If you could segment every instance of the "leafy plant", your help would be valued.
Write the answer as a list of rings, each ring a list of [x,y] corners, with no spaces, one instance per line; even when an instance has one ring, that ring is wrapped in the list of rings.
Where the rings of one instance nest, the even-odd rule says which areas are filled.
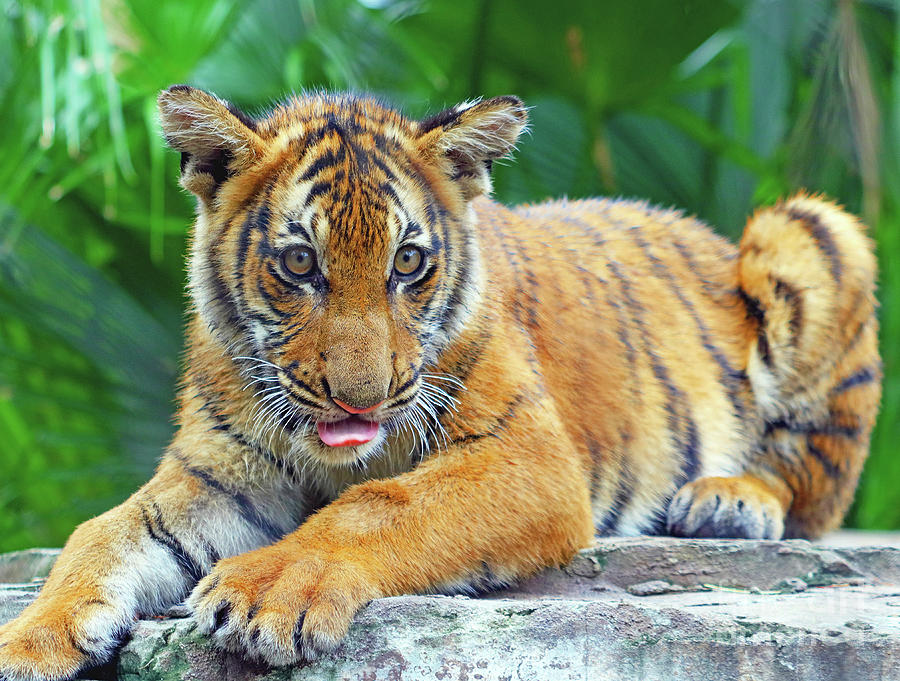
[[[900,136],[900,20],[895,2],[722,0],[550,3],[537,0],[458,0],[452,4],[414,0],[198,0],[188,3],[154,0],[0,0],[0,123],[3,133],[0,175],[0,550],[62,542],[77,521],[110,507],[146,478],[168,438],[182,329],[183,246],[193,204],[177,187],[177,156],[164,150],[155,119],[155,93],[175,81],[210,89],[254,113],[296,90],[318,88],[372,90],[417,116],[471,97],[516,92],[532,105],[532,135],[524,141],[515,161],[496,170],[496,196],[507,203],[606,193],[634,195],[685,208],[736,237],[751,207],[803,186],[829,192],[871,221],[882,261],[882,333],[886,375],[883,411],[850,523],[864,527],[900,527],[900,506],[893,491],[900,477],[900,461],[892,452],[900,437],[900,369],[895,349],[899,341],[900,170],[895,153]]]

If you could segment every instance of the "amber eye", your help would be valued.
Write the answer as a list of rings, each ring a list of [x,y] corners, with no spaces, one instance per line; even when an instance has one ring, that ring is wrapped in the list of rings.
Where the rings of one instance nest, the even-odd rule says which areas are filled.
[[[394,268],[397,273],[402,276],[408,276],[413,274],[418,271],[424,259],[422,251],[418,247],[412,246],[404,246],[397,251],[394,261]]]
[[[306,276],[313,272],[315,268],[315,256],[313,250],[308,247],[299,246],[290,248],[284,251],[281,256],[282,264],[287,271],[297,276]]]

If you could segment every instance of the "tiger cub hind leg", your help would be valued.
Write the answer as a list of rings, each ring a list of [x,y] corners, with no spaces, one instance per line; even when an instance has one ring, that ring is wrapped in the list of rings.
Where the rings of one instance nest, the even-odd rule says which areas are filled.
[[[669,506],[667,514],[667,531],[674,536],[712,538],[780,539],[784,533],[786,513],[791,503],[792,495],[786,483],[775,476],[759,476],[746,473],[735,477],[702,477],[687,483],[677,492]]]
[[[801,194],[759,212],[748,222],[741,244],[738,285],[754,323],[748,346],[747,373],[758,404],[764,428],[755,460],[749,470],[763,470],[785,482],[793,494],[785,525],[786,536],[812,538],[839,526],[852,500],[869,445],[881,394],[881,363],[878,350],[875,292],[876,264],[872,242],[859,220],[828,201]]]

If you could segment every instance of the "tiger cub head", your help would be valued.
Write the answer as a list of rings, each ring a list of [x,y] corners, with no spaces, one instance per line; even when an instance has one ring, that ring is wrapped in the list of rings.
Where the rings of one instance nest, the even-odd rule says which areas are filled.
[[[251,118],[214,95],[186,86],[173,86],[159,95],[162,129],[169,145],[181,153],[181,184],[198,198],[198,216],[193,230],[188,284],[194,308],[228,356],[251,371],[260,400],[279,405],[278,419],[292,431],[292,444],[325,465],[356,463],[373,453],[422,406],[428,369],[442,348],[461,332],[480,295],[481,271],[470,201],[490,191],[491,162],[510,153],[527,122],[526,110],[519,98],[503,97],[459,105],[424,121],[411,120],[371,98],[317,93],[292,99],[260,118]]]

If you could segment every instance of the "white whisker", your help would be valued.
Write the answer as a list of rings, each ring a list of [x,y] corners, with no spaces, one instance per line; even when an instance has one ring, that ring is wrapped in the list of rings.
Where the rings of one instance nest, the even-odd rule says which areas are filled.
[[[467,390],[467,388],[461,379],[449,374],[426,372],[421,372],[421,376],[428,379],[450,383],[454,385],[461,390]]]
[[[281,370],[279,366],[271,362],[256,357],[246,356],[238,356],[231,359],[236,360],[250,361],[279,370]]]

